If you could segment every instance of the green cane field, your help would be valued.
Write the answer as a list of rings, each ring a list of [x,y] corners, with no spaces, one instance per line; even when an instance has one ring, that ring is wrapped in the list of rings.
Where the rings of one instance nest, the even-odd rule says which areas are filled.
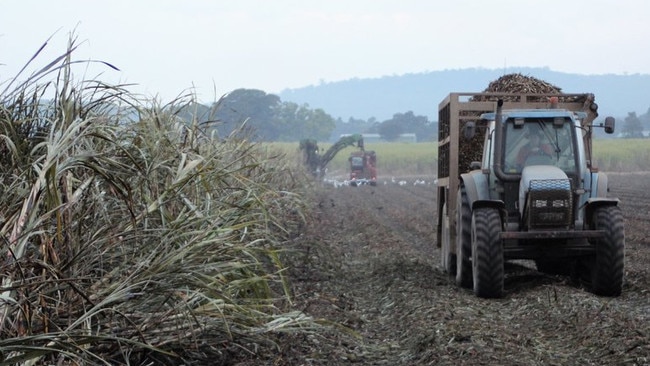
[[[374,150],[377,154],[378,177],[413,175],[433,176],[437,174],[437,142],[413,143],[392,143],[384,142],[378,143],[366,144],[366,150]],[[650,139],[596,139],[593,144],[595,165],[601,171],[614,172],[650,171]],[[355,151],[356,147],[350,146],[340,151],[327,166],[329,176],[333,177],[346,176],[348,165],[347,159],[350,152]],[[296,159],[300,159],[300,152],[298,148],[298,143],[273,143],[272,145],[290,155],[297,154]],[[326,151],[332,144],[318,144],[322,151]]]

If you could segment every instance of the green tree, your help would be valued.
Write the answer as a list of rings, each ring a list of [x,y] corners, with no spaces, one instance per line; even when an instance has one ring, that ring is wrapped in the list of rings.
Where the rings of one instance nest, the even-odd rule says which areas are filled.
[[[286,141],[296,141],[308,138],[319,140],[328,140],[335,127],[335,120],[321,109],[310,109],[308,104],[299,105],[292,102],[284,102],[275,109],[273,126],[277,129],[276,133],[279,140]]]
[[[367,121],[362,119],[357,119],[349,116],[348,122],[344,121],[339,117],[335,122],[336,126],[330,137],[330,141],[333,142],[337,141],[340,137],[342,135],[362,134],[367,133],[376,133],[376,131],[371,131],[372,127],[376,122],[376,117],[370,117]]]
[[[636,112],[629,112],[627,117],[625,118],[622,130],[622,134],[624,138],[643,138],[643,128],[641,122],[641,120],[637,117]]]
[[[254,89],[237,89],[226,95],[218,102],[213,107],[217,121],[217,129],[221,136],[225,137],[246,122],[247,129],[252,130],[255,136],[262,140],[273,140],[277,139],[277,128],[273,125],[275,112],[281,101],[279,97],[272,94],[268,94],[263,91]]]
[[[650,109],[649,107],[645,114],[643,114],[639,116],[642,126],[645,126],[644,130],[650,130]]]
[[[316,109],[312,111],[308,125],[311,129],[312,135],[320,140],[327,140],[330,136],[335,127],[335,121],[333,117],[328,114],[322,109]]]
[[[401,134],[405,132],[404,128],[400,122],[394,119],[383,122],[378,128],[378,132],[384,140],[391,141],[395,141],[399,136]]]
[[[433,139],[435,133],[434,124],[431,123],[426,116],[417,116],[411,111],[404,113],[398,113],[394,114],[392,119],[385,121],[378,127],[378,131],[383,138],[389,141],[392,141],[398,138],[400,133],[415,133],[418,141],[425,141]]]

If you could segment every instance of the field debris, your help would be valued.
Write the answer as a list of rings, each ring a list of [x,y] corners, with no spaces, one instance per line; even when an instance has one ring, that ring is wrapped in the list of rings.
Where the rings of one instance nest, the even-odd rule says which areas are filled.
[[[568,276],[554,276],[538,272],[533,262],[523,261],[508,264],[506,268],[506,295],[503,299],[491,300],[476,298],[470,290],[458,288],[439,266],[439,252],[435,246],[435,185],[384,184],[381,180],[376,187],[361,190],[339,189],[324,185],[314,198],[316,205],[307,231],[295,245],[305,253],[303,259],[291,265],[296,299],[313,318],[326,318],[343,325],[349,331],[344,335],[330,334],[316,344],[303,342],[301,353],[313,348],[309,364],[328,365],[454,365],[458,364],[543,365],[585,364],[592,365],[626,364],[642,365],[650,363],[650,272],[646,265],[650,258],[650,242],[640,234],[627,241],[626,280],[622,296],[615,298],[598,297]],[[610,176],[611,194],[622,199],[628,232],[647,232],[645,212],[650,203],[644,182],[650,177],[647,173],[630,185],[624,173]],[[304,363],[301,354],[284,355],[298,364]]]

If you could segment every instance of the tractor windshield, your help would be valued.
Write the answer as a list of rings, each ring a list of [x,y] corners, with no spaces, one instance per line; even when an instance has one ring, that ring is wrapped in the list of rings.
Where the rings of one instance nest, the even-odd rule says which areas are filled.
[[[507,174],[520,174],[524,166],[535,165],[551,165],[559,167],[569,175],[574,175],[576,171],[576,165],[574,149],[574,131],[572,122],[570,118],[508,118],[505,124],[504,169]]]
[[[352,169],[359,170],[363,170],[364,166],[364,161],[362,156],[351,156],[350,159]]]

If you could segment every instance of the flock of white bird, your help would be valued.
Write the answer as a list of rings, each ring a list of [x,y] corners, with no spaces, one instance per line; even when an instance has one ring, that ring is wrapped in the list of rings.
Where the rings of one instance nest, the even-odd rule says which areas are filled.
[[[379,184],[388,185],[392,184],[402,186],[411,185],[415,186],[422,185],[433,185],[437,184],[437,179],[429,180],[429,181],[422,179],[409,180],[399,179],[395,177],[392,177],[388,180],[383,180],[383,184],[381,178],[378,183]],[[336,188],[342,187],[351,186],[351,180],[328,179],[324,179],[324,182],[333,186]],[[366,184],[362,184],[362,186]]]

